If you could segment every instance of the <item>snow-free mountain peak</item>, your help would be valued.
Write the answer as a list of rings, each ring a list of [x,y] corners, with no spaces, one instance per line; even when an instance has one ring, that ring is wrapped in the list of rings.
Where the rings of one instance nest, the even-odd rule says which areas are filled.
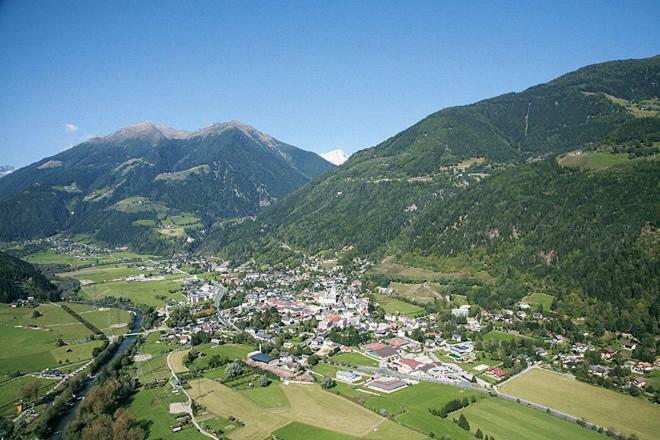
[[[164,139],[183,139],[189,136],[188,132],[172,128],[155,123],[151,121],[144,121],[121,129],[108,136],[101,138],[104,142],[122,142],[131,139],[141,139],[155,142]]]

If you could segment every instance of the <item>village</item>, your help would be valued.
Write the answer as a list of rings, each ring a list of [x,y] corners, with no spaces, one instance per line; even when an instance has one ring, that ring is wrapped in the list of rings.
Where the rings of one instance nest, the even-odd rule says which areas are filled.
[[[647,377],[660,366],[660,361],[648,362],[631,358],[637,342],[632,335],[622,334],[617,345],[599,346],[583,332],[579,342],[564,334],[528,330],[552,327],[552,312],[521,301],[515,307],[490,311],[466,304],[455,305],[449,295],[443,300],[447,310],[411,315],[403,313],[382,313],[372,293],[393,296],[392,289],[374,284],[368,277],[369,262],[360,260],[349,275],[333,260],[309,258],[296,269],[259,271],[245,267],[232,268],[225,262],[213,263],[201,258],[182,258],[168,263],[160,262],[160,270],[176,271],[178,266],[196,266],[204,275],[208,270],[213,276],[190,276],[183,281],[186,301],[168,306],[172,330],[165,338],[176,338],[183,347],[193,345],[196,335],[208,335],[202,338],[220,345],[227,335],[247,334],[261,350],[250,354],[246,361],[275,373],[284,380],[294,380],[308,371],[318,361],[345,367],[337,370],[334,380],[387,392],[394,392],[418,381],[430,381],[464,387],[497,390],[498,385],[529,369],[540,366],[577,375],[583,380],[603,386],[609,375],[613,380],[606,385],[634,395],[642,394],[648,383]],[[448,318],[454,323],[451,333],[441,321]],[[306,373],[306,381],[313,377]]]

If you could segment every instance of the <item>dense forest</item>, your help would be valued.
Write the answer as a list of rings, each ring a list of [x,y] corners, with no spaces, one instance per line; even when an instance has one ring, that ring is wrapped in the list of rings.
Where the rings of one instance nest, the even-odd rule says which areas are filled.
[[[57,288],[31,264],[0,251],[0,303],[7,303],[33,296],[40,299],[51,300],[55,300],[59,299],[59,292]]]

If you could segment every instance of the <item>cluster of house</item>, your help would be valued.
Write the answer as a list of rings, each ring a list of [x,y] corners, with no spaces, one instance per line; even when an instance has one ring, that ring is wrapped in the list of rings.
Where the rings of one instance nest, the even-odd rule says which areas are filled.
[[[183,292],[186,296],[188,304],[197,304],[222,298],[226,291],[226,290],[221,284],[210,281],[205,281],[195,277],[184,279],[184,285]]]
[[[34,242],[38,243],[42,242],[47,244],[49,248],[54,250],[59,253],[74,255],[81,257],[100,257],[109,255],[113,252],[128,250],[126,247],[110,249],[112,248],[103,248],[80,243],[65,237],[50,237],[45,239],[37,240]]]
[[[403,336],[397,336],[382,341],[366,344],[361,347],[363,354],[379,361],[380,366],[391,369],[414,379],[428,379],[449,382],[473,381],[474,375],[454,363],[438,361],[433,352],[438,349]],[[442,341],[441,347],[449,351],[453,345],[447,344]],[[466,346],[472,346],[471,342],[464,342]]]

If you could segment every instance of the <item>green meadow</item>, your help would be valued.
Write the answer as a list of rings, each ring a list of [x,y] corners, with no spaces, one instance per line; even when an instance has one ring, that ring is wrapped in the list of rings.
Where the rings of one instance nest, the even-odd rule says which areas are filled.
[[[493,435],[497,438],[506,439],[524,439],[547,440],[563,439],[586,440],[605,440],[605,436],[596,432],[538,410],[513,402],[491,397],[481,400],[456,413],[456,417],[462,412],[467,418],[473,433],[480,429],[483,434]]]
[[[547,294],[539,292],[535,292],[525,298],[523,300],[531,306],[533,310],[536,310],[537,306],[541,306],[544,312],[547,312],[551,310],[552,303],[554,302],[554,296]]]
[[[393,416],[394,420],[405,426],[426,433],[449,434],[453,440],[469,439],[470,435],[448,419],[444,419],[429,413],[429,409],[440,409],[444,404],[453,399],[471,398],[473,396],[479,398],[483,396],[479,393],[473,392],[450,386],[427,382],[421,382],[390,394],[384,394],[379,397],[369,397],[365,399],[364,406],[378,412],[383,410]]]
[[[51,379],[44,379],[27,376],[23,376],[15,379],[3,380],[0,384],[0,416],[16,415],[16,410],[15,406],[18,402],[20,397],[19,393],[22,386],[28,383],[32,383],[36,382],[39,386],[39,396],[43,396],[59,381]]]
[[[127,409],[133,418],[135,418],[145,429],[148,439],[185,439],[200,440],[208,438],[198,432],[191,423],[184,429],[176,434],[171,431],[176,422],[176,415],[170,414],[169,409],[170,403],[177,402],[185,402],[186,398],[183,393],[173,394],[169,385],[164,385],[166,386],[147,389],[142,388],[132,397]]]
[[[375,297],[377,301],[385,311],[386,313],[391,314],[397,314],[411,316],[415,316],[421,313],[424,313],[424,311],[421,307],[405,302],[393,297],[385,295],[377,294],[376,293]]]
[[[170,299],[178,301],[185,299],[184,295],[180,293],[182,287],[181,276],[168,276],[165,280],[142,281],[121,281],[83,286],[81,290],[81,295],[87,299],[93,299],[107,296],[128,298],[135,303],[156,307],[161,307]]]
[[[360,438],[344,434],[297,422],[292,422],[274,432],[273,435],[282,440],[305,440],[309,439],[320,440],[354,440]]]
[[[337,362],[353,366],[363,366],[376,367],[380,364],[376,360],[368,357],[360,353],[354,352],[349,353],[340,353],[333,356],[329,359],[330,361]]]

